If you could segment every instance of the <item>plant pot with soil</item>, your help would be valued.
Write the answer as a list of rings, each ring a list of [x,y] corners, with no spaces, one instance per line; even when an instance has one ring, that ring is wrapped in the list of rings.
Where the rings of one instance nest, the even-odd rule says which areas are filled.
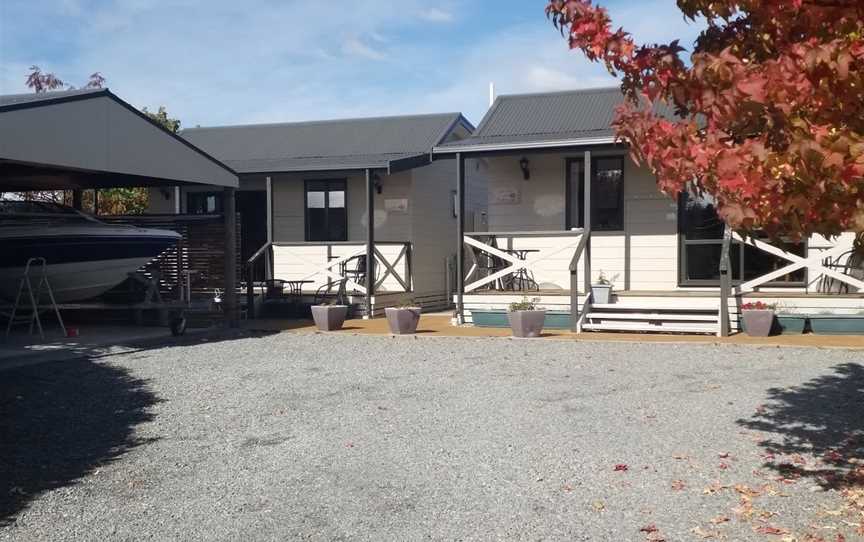
[[[748,335],[756,337],[769,337],[774,329],[775,319],[775,306],[758,301],[754,303],[747,303],[741,306],[743,328]]]
[[[537,307],[538,298],[533,299],[523,298],[522,302],[517,302],[510,304],[507,315],[513,336],[519,338],[535,338],[541,336],[545,322],[546,310]]]
[[[602,305],[611,303],[613,288],[612,282],[607,278],[601,269],[597,280],[591,285],[593,303]]]
[[[401,306],[385,308],[385,314],[387,319],[390,332],[397,335],[410,334],[415,334],[420,319],[422,308],[411,304]]]
[[[322,304],[320,305],[313,305],[311,308],[313,319],[317,328],[321,331],[333,331],[341,329],[348,314],[348,306],[335,304]]]

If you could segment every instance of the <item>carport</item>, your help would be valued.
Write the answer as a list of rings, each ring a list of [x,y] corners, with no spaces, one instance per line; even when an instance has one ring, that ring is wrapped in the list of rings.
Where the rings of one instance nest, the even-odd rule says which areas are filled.
[[[226,323],[233,328],[238,322],[236,275],[236,230],[235,193],[239,180],[234,171],[185,140],[166,130],[106,88],[0,96],[0,191],[73,190],[76,206],[80,206],[80,192],[84,189],[126,187],[169,187],[200,184],[224,189],[225,251],[224,303]]]

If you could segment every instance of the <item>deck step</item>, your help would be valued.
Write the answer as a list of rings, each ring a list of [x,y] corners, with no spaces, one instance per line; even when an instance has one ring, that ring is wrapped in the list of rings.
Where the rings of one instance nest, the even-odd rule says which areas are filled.
[[[590,312],[585,317],[590,320],[600,319],[617,320],[635,320],[658,321],[683,321],[718,322],[718,315],[715,311],[711,314],[696,314],[662,313],[654,311],[645,311],[641,312]]]
[[[583,330],[594,331],[628,331],[672,333],[704,333],[717,334],[717,324],[668,324],[657,325],[640,322],[612,322],[610,323],[584,323],[582,326]]]
[[[716,307],[712,305],[688,306],[682,303],[672,304],[661,304],[654,302],[619,302],[610,304],[595,304],[591,305],[591,309],[604,310],[627,311],[673,312],[675,313],[688,312],[715,312],[719,311],[719,303]]]

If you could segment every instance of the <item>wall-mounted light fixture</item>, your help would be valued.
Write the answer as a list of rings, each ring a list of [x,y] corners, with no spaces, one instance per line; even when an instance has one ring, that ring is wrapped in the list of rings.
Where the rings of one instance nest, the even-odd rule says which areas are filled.
[[[526,157],[522,157],[520,161],[519,160],[519,165],[523,175],[523,179],[527,181],[530,179],[530,172],[529,168],[530,162]]]
[[[378,195],[381,195],[383,191],[383,184],[382,184],[380,176],[376,173],[373,174],[374,187]]]

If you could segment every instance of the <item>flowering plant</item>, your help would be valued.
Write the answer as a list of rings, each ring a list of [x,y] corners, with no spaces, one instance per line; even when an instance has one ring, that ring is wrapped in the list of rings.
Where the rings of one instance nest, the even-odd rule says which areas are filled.
[[[774,310],[777,306],[774,304],[770,304],[759,301],[755,301],[757,302],[753,302],[747,303],[742,305],[741,310]]]

